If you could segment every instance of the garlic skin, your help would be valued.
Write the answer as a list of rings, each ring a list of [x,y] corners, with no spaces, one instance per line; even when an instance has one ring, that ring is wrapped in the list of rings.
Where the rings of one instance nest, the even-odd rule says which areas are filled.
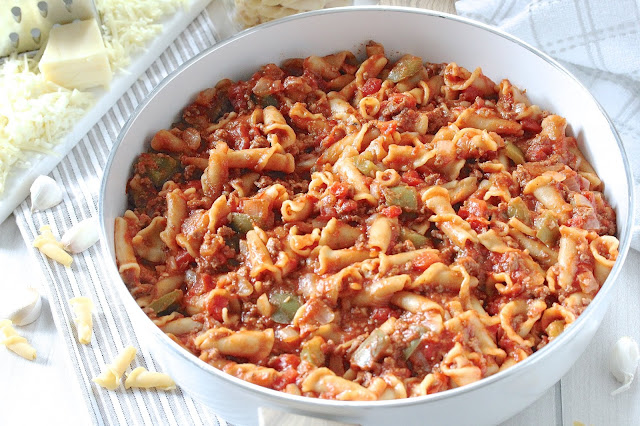
[[[89,248],[99,240],[99,227],[97,221],[93,218],[88,218],[78,223],[66,231],[61,240],[63,248],[68,252],[75,254],[79,253]]]
[[[30,287],[19,287],[10,290],[4,291],[0,295],[0,318],[5,318],[11,320],[14,325],[23,326],[33,322],[38,318],[41,312],[42,300],[38,290]]]
[[[41,211],[53,207],[61,202],[63,198],[63,192],[55,180],[45,175],[40,175],[36,179],[30,187],[31,201],[31,211]]]
[[[636,341],[626,336],[619,339],[615,344],[610,354],[609,363],[609,368],[612,374],[622,385],[611,393],[612,396],[616,395],[629,389],[634,377],[640,358],[640,351]]]

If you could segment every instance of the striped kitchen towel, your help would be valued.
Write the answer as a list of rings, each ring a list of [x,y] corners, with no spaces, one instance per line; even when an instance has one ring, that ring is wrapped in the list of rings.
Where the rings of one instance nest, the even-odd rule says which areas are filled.
[[[125,390],[121,387],[115,391],[106,391],[91,381],[99,375],[104,365],[109,364],[124,347],[131,345],[139,350],[133,366],[143,366],[152,371],[162,371],[148,349],[141,345],[115,290],[101,257],[100,243],[75,256],[72,268],[65,268],[37,254],[35,258],[47,279],[48,299],[57,328],[64,340],[73,369],[85,400],[90,417],[96,425],[226,425],[224,421],[193,400],[179,389],[168,392],[147,392],[133,389]],[[18,226],[27,245],[31,245],[41,226],[49,224],[54,234],[60,236],[73,225],[87,218],[98,216],[98,202],[100,181],[110,150],[126,120],[132,115],[136,107],[160,81],[183,63],[216,42],[214,27],[205,11],[181,34],[64,159],[50,175],[66,190],[63,202],[54,208],[31,214],[28,202],[22,203],[14,212]],[[93,337],[91,345],[78,345],[69,299],[80,295],[89,297],[95,303]]]

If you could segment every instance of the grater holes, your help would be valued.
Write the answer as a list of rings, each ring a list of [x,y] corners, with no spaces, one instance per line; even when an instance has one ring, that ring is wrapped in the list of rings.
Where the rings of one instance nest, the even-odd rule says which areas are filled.
[[[30,32],[31,36],[36,44],[39,44],[41,40],[41,31],[37,28],[32,28]]]
[[[12,48],[17,48],[19,43],[19,36],[17,33],[13,32],[9,34],[9,38],[12,46],[14,47]]]
[[[48,3],[45,1],[42,1],[38,2],[37,6],[43,18],[46,18],[48,14]]]
[[[65,5],[66,9],[70,12],[71,12],[71,8],[73,4],[73,0],[63,0],[63,2]]]
[[[15,21],[18,23],[20,23],[22,18],[22,12],[20,7],[16,6],[15,6],[11,8],[11,12]]]

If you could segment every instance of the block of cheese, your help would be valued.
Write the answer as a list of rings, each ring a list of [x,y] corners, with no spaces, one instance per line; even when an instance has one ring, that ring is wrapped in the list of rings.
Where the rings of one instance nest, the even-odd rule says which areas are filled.
[[[52,28],[45,50],[39,62],[39,68],[44,78],[66,88],[83,90],[91,87],[100,86],[108,87],[112,78],[112,74],[106,50],[99,27],[95,19],[79,21]]]

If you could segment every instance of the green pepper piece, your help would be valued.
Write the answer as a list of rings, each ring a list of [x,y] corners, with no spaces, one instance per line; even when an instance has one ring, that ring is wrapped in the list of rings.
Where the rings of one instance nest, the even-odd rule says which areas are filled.
[[[545,244],[550,247],[554,246],[560,235],[559,227],[556,219],[552,213],[547,211],[544,215],[536,219],[535,223],[537,230],[536,237]]]
[[[325,355],[321,348],[322,343],[324,343],[324,339],[320,336],[316,336],[302,344],[302,348],[300,354],[301,360],[306,361],[315,366],[320,366],[324,365],[325,361]]]
[[[235,251],[235,252],[239,252],[240,250],[240,246],[239,244],[240,238],[238,234],[235,234],[227,238],[225,238],[225,245],[229,247]]]
[[[253,224],[250,216],[246,214],[242,213],[234,213],[236,212],[230,214],[230,227],[235,231],[241,234],[245,234],[249,231],[253,229]]]
[[[371,333],[360,345],[353,354],[351,361],[362,369],[367,369],[372,367],[377,360],[381,353],[385,350],[389,343],[389,338],[381,329],[374,329]]]
[[[506,141],[505,152],[508,158],[509,158],[516,164],[522,164],[526,162],[523,152],[516,145],[509,141]]]
[[[140,173],[136,173],[127,186],[127,192],[131,201],[136,208],[145,209],[150,199],[153,198],[153,193],[155,193],[156,189],[150,181],[144,178]]]
[[[276,323],[283,324],[290,324],[301,305],[300,299],[295,294],[288,292],[284,292],[280,293],[272,293],[270,296],[270,303],[276,306],[276,310],[271,317]]]
[[[552,246],[558,238],[559,232],[554,232],[554,229],[544,226],[535,233],[537,238],[548,246]]]
[[[418,73],[422,66],[422,59],[418,57],[411,55],[405,55],[397,62],[391,70],[387,78],[392,81],[397,83],[398,82],[414,75]]]
[[[362,174],[368,177],[375,177],[375,173],[380,170],[371,160],[363,158],[360,156],[356,156],[353,160],[356,167]]]
[[[156,187],[160,187],[177,171],[178,164],[177,160],[165,154],[151,154],[151,160],[155,163],[155,167],[149,168],[147,171],[147,175]]]
[[[525,224],[530,225],[531,223],[531,219],[530,212],[523,200],[519,196],[510,200],[507,209],[507,213],[510,218],[515,217],[519,220]]]
[[[266,96],[260,98],[260,105],[264,108],[268,106],[271,106],[278,107],[278,102],[276,98],[274,96],[270,95],[266,95]]]
[[[151,302],[147,307],[151,309],[158,315],[163,312],[167,310],[170,306],[177,302],[182,298],[183,294],[181,290],[177,289],[158,298]]]
[[[405,361],[408,360],[418,347],[421,340],[420,338],[415,338],[417,339],[412,340],[409,344],[403,351],[403,357]]]
[[[403,240],[407,240],[411,241],[416,248],[419,248],[423,246],[428,243],[428,238],[406,227],[402,227],[400,231],[400,238]]]
[[[385,193],[385,198],[388,205],[396,205],[408,211],[416,211],[418,208],[418,201],[417,192],[414,187],[404,186],[388,187]]]

